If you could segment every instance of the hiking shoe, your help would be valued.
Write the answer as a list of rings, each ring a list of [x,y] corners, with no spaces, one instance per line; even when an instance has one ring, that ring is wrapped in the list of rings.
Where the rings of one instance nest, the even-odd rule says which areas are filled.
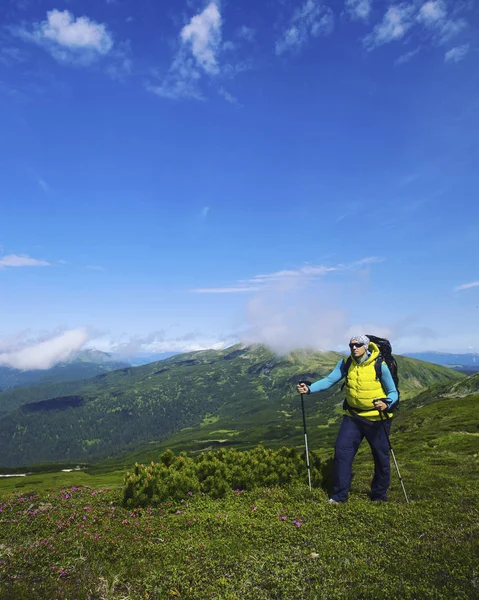
[[[338,504],[341,503],[337,501],[332,498],[331,497],[328,501],[329,504]]]

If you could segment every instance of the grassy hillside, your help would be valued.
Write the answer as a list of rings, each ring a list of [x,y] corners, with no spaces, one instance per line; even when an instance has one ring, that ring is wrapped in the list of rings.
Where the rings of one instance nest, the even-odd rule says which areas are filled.
[[[442,398],[462,398],[473,395],[479,394],[479,373],[475,373],[458,381],[440,385],[426,390],[416,396],[412,401],[412,406],[419,406],[431,404]]]
[[[342,506],[327,505],[328,470],[326,462],[322,485],[310,493],[306,485],[297,482],[291,486],[231,492],[219,500],[195,494],[142,509],[124,509],[121,504],[120,477],[112,474],[63,473],[54,481],[51,475],[27,477],[15,483],[0,481],[0,490],[16,488],[16,493],[0,495],[0,525],[2,532],[0,563],[0,599],[29,600],[33,597],[74,600],[100,598],[132,600],[195,600],[206,598],[213,600],[366,599],[476,599],[478,591],[477,566],[479,514],[477,435],[478,394],[464,398],[440,399],[434,403],[404,410],[397,418],[391,438],[411,503],[406,504],[394,469],[388,504],[370,502],[367,497],[373,465],[367,445],[362,446],[356,459],[350,501]]]
[[[0,459],[3,466],[26,465],[49,461],[88,461],[125,454],[146,445],[170,444],[174,447],[197,449],[229,442],[242,447],[250,447],[260,443],[279,446],[286,441],[295,443],[301,435],[299,396],[295,392],[295,383],[302,378],[317,379],[328,374],[342,356],[336,353],[295,352],[285,357],[276,356],[264,347],[244,347],[236,346],[223,351],[207,351],[178,355],[164,361],[141,367],[122,369],[87,381],[45,386],[0,394],[0,405],[4,412],[0,420]],[[462,379],[462,375],[442,367],[398,356],[401,379],[401,392],[404,400],[432,385]],[[332,434],[328,425],[336,419],[343,396],[339,385],[325,393],[307,397],[312,440],[323,438],[328,444]]]

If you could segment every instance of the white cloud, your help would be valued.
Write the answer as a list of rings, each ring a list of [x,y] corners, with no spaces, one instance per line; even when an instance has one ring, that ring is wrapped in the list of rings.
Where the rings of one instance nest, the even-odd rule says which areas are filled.
[[[88,335],[86,329],[81,328],[70,330],[49,339],[38,342],[30,341],[23,341],[22,347],[18,348],[18,341],[12,348],[8,349],[8,344],[0,343],[2,350],[0,353],[0,365],[23,370],[40,370],[49,369],[57,363],[65,360],[74,352],[79,350],[88,340]]]
[[[444,20],[447,14],[447,10],[445,4],[442,0],[433,0],[425,2],[421,7],[419,11],[417,20],[427,26],[434,26],[439,21]]]
[[[208,206],[204,206],[201,211],[201,215],[202,219],[206,219],[210,211],[210,207]]]
[[[266,286],[247,303],[246,310],[247,329],[241,336],[241,341],[246,344],[259,343],[264,344],[281,354],[286,354],[295,349],[332,350],[343,350],[351,336],[358,331],[385,332],[385,327],[379,324],[363,326],[352,321],[350,299],[366,297],[371,293],[368,277],[361,273],[356,277],[332,282],[320,275],[334,270],[343,271],[364,266],[379,259],[366,259],[347,265],[339,265],[335,268],[313,267],[313,273],[303,270],[284,272],[289,281],[289,285]]]
[[[345,7],[346,13],[354,20],[367,20],[371,12],[372,8],[372,0],[346,0]]]
[[[381,23],[377,24],[371,33],[366,36],[363,41],[366,48],[370,50],[387,43],[401,39],[414,24],[413,17],[416,9],[413,4],[402,3],[402,4],[390,6],[387,11]]]
[[[203,12],[193,17],[189,23],[182,30],[180,36],[182,41],[186,44],[191,45],[191,51],[198,65],[208,74],[216,74],[219,70],[217,62],[217,54],[221,41],[221,26],[222,22],[221,15],[215,2],[210,2]]]
[[[119,338],[114,339],[106,337],[93,339],[88,343],[88,347],[115,354],[117,357],[121,357],[126,359],[131,358],[140,354],[158,354],[170,352],[188,352],[212,349],[221,350],[238,342],[238,337],[233,335],[213,337],[195,332],[189,333],[173,338],[168,338],[165,331],[158,331],[145,336],[128,336],[124,335]]]
[[[67,10],[61,11],[55,9],[47,12],[47,19],[40,23],[35,23],[32,32],[23,29],[16,32],[28,41],[35,42],[45,47],[52,55],[56,59],[61,62],[76,62],[84,64],[89,64],[99,57],[107,55],[113,47],[113,40],[105,25],[91,20],[87,17],[81,17],[75,18],[73,14]]]
[[[331,34],[334,28],[334,16],[332,10],[328,7],[324,5],[318,0],[306,0],[302,7],[297,9],[293,15],[288,27],[276,44],[276,54],[279,55],[287,51],[297,51],[308,41],[310,37],[317,37]]]
[[[443,0],[429,0],[422,5],[417,16],[417,21],[433,32],[433,39],[440,44],[445,43],[454,37],[459,33],[467,26],[467,22],[462,18],[455,20],[448,18],[446,2]]]
[[[13,254],[11,255],[7,255],[0,259],[0,270],[7,268],[22,267],[35,267],[50,266],[49,262],[32,258],[27,255],[17,255]]]
[[[468,289],[475,287],[479,287],[479,281],[474,282],[470,283],[469,283],[458,286],[455,289],[455,291],[460,291]]]
[[[241,342],[248,344],[264,344],[280,354],[286,354],[296,349],[330,350],[340,345],[345,346],[348,339],[347,333],[350,325],[347,311],[336,306],[331,293],[324,288],[322,293],[315,294],[308,290],[296,290],[292,289],[274,293],[265,291],[251,299],[246,308],[246,320],[249,328],[241,335]]]
[[[184,26],[180,33],[180,46],[167,75],[159,85],[148,83],[145,89],[161,97],[172,99],[190,98],[200,100],[205,99],[199,87],[200,82],[203,75],[212,77],[220,74],[220,68],[218,62],[218,55],[221,45],[221,31],[222,21],[220,12],[216,2],[211,1],[202,12],[194,16],[188,24]]]

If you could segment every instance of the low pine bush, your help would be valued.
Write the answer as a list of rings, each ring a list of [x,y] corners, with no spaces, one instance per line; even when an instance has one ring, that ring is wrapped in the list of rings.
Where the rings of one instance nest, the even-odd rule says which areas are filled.
[[[300,454],[295,448],[266,449],[261,445],[250,451],[239,451],[233,448],[207,452],[193,458],[182,452],[177,456],[170,450],[162,454],[158,463],[153,462],[148,465],[136,464],[133,473],[127,473],[124,480],[124,489],[123,502],[126,507],[141,507],[157,504],[167,499],[181,499],[200,491],[214,498],[223,498],[228,491],[236,489],[249,490],[260,487],[269,487],[307,481],[307,473],[304,453]],[[317,488],[322,482],[321,471],[322,467],[320,458],[311,451],[310,462],[312,484]]]

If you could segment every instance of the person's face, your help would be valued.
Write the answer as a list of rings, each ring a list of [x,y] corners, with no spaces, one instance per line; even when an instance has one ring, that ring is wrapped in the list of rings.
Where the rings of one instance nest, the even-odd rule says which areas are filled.
[[[366,346],[355,340],[352,340],[349,345],[351,352],[351,354],[354,358],[358,359],[362,358],[366,353],[367,351]]]

